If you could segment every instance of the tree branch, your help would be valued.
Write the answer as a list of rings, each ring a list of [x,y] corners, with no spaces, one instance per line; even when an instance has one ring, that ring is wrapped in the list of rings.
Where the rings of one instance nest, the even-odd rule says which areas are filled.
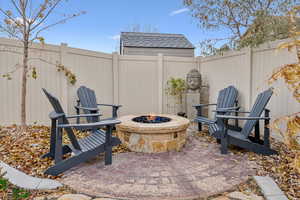
[[[32,41],[36,40],[38,37],[38,36],[41,32],[46,30],[50,28],[59,24],[62,24],[71,19],[76,17],[80,15],[82,13],[77,13],[79,14],[74,14],[70,16],[56,22],[52,24],[46,26],[37,31],[34,38],[30,40]]]
[[[0,78],[3,74],[4,75],[11,74],[22,68],[22,65],[16,64],[15,67],[16,65],[15,69],[12,70],[5,73],[2,73],[2,75],[1,74],[0,72]]]
[[[38,57],[31,57],[33,58],[28,58],[28,62],[30,60],[38,60],[45,63],[56,66],[57,64],[58,63],[53,63],[42,58]]]
[[[0,29],[1,29],[12,37],[19,39],[19,40],[23,41],[23,39],[19,37],[19,36],[12,32],[8,29],[1,25],[0,24]]]
[[[230,7],[229,3],[227,4],[226,5],[231,16],[233,21],[234,21],[235,24],[232,25],[234,25],[233,28],[234,26],[236,30],[236,34],[240,37],[238,38],[241,38],[241,34],[240,30],[239,23],[235,18],[235,17],[232,11],[232,7]]]
[[[20,15],[21,17],[22,15],[21,11],[17,5],[18,4],[14,1],[16,0],[11,0],[12,3],[17,11]]]
[[[19,25],[19,24],[14,18],[9,15],[1,8],[0,7],[0,12],[1,12],[7,17],[11,20],[17,25]]]
[[[42,19],[40,22],[38,22],[35,26],[34,25],[32,29],[29,30],[32,31],[45,21],[51,13],[62,0],[57,0],[52,7],[50,7],[47,13]],[[43,11],[42,7],[34,19],[31,22],[32,25],[38,18]]]

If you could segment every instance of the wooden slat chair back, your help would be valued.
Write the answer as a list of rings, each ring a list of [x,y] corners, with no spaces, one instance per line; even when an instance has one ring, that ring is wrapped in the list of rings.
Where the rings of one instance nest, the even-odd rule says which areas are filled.
[[[222,89],[219,93],[217,101],[216,109],[231,108],[235,106],[237,101],[238,95],[238,90],[233,86],[229,86],[229,87]]]
[[[258,95],[254,104],[250,112],[249,117],[260,117],[262,114],[271,97],[273,93],[273,92],[272,88],[269,89],[263,92]],[[250,135],[255,125],[256,123],[257,125],[258,120],[248,120],[245,124],[243,128],[241,133],[246,138]]]
[[[121,106],[122,105],[106,104],[100,103],[102,104],[97,103],[97,99],[96,96],[95,91],[85,86],[80,86],[77,91],[78,99],[78,103],[75,107],[77,114],[80,114],[80,110],[83,110],[85,114],[98,113],[100,114],[100,107],[109,107],[112,109],[112,113],[111,117],[105,119],[116,119],[118,116],[118,110]],[[87,122],[96,122],[100,121],[100,115],[96,117],[87,117]],[[77,119],[77,123],[80,123],[79,119]]]
[[[193,121],[198,122],[198,130],[202,132],[202,124],[206,124],[209,125],[209,131],[211,135],[214,135],[214,131],[217,126],[218,121],[217,123],[216,115],[222,113],[222,114],[226,113],[226,109],[240,109],[237,107],[238,101],[237,102],[238,95],[238,91],[235,87],[231,85],[226,88],[223,89],[219,92],[216,104],[204,104],[194,105],[194,106],[197,110],[197,116],[195,120]],[[208,106],[213,106],[211,105],[216,105],[216,110],[224,110],[221,112],[215,112],[213,119],[210,119],[206,117],[202,116],[202,108]],[[239,129],[238,125],[238,121],[236,119],[235,123],[236,124],[230,128],[236,129]]]
[[[55,111],[51,114],[54,115],[61,116],[58,120],[60,121],[57,123],[69,124],[69,122],[65,115],[64,111],[58,99],[52,95],[48,92],[47,91],[47,90],[43,88],[42,90],[43,90],[52,106],[54,110]],[[79,145],[76,137],[72,129],[68,127],[69,128],[65,128],[65,129],[70,140],[74,148],[78,150],[82,150],[81,149]]]
[[[91,89],[84,86],[80,86],[78,90],[77,89],[77,93],[79,100],[80,104],[82,107],[93,108],[98,108],[96,96],[95,91]],[[92,122],[99,121],[99,117],[87,117],[87,122]],[[83,109],[84,113],[87,114],[96,113],[94,110],[94,112],[89,110]]]
[[[49,93],[48,93],[46,89],[42,88],[44,89],[42,89],[45,94],[47,97],[53,108],[56,113],[64,113],[64,111],[57,98],[53,96]]]
[[[238,96],[238,90],[233,86],[229,86],[229,87],[222,89],[219,93],[219,95],[217,101],[217,108],[225,108],[232,107],[234,106]]]

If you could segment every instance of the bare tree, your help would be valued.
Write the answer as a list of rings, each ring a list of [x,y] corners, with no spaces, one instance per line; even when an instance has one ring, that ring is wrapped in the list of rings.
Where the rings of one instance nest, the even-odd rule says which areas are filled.
[[[210,39],[210,44],[213,48],[217,41],[226,44],[232,48],[236,48],[246,46],[255,46],[264,42],[282,37],[282,31],[288,35],[287,20],[282,20],[282,16],[294,6],[300,3],[300,0],[183,0],[184,5],[190,9],[193,17],[195,17],[199,23],[200,27],[206,30],[224,30],[230,34],[224,38],[218,38]],[[251,37],[245,37],[245,32],[251,31]]]
[[[23,46],[22,61],[22,65],[11,71],[2,76],[10,78],[10,74],[14,72],[19,69],[22,69],[21,106],[21,125],[23,128],[26,127],[26,107],[27,85],[27,77],[30,67],[28,63],[29,59],[29,48],[31,44],[35,41],[39,41],[44,44],[44,39],[41,35],[42,32],[51,28],[57,25],[62,24],[69,20],[82,14],[85,12],[79,12],[75,14],[63,14],[60,18],[55,21],[49,19],[55,10],[62,2],[68,0],[5,0],[6,9],[3,5],[0,5],[0,31],[6,33],[10,38],[14,38],[22,42]],[[77,81],[75,75],[73,74],[62,65],[58,64],[57,66],[59,70],[65,70],[67,76],[71,82]],[[36,70],[33,66],[32,70],[32,77],[36,79]]]

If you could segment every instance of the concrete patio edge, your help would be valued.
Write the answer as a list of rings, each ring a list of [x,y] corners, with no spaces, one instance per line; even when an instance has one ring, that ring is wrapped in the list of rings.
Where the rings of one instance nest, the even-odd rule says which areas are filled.
[[[5,173],[4,178],[8,179],[10,183],[21,188],[32,190],[49,190],[56,189],[63,186],[62,184],[57,181],[49,179],[38,178],[30,176],[12,167],[1,161],[0,160],[0,165],[1,173]]]
[[[272,178],[268,176],[253,176],[254,179],[260,188],[264,196],[267,200],[288,200],[288,199],[283,192],[278,186]]]

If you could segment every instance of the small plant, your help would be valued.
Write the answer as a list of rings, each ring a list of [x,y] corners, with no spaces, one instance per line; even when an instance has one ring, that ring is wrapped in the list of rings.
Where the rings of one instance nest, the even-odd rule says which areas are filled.
[[[3,175],[0,175],[0,192],[5,191],[8,189],[8,184],[9,184],[7,179],[3,178]]]
[[[185,116],[185,114],[183,111],[183,95],[187,88],[186,83],[184,79],[171,77],[167,82],[166,94],[171,96],[175,97],[177,102],[176,103],[180,105],[181,109],[180,107],[181,111],[178,114],[178,115],[183,116]]]
[[[5,173],[1,173],[1,167],[0,169],[0,199],[6,199],[19,200],[28,199],[26,198],[30,197],[30,192],[27,191],[23,189],[18,188],[9,183],[9,181],[5,178],[4,177]]]
[[[3,198],[4,199],[7,195],[8,188],[9,184],[8,180],[4,178],[5,173],[2,173],[1,170],[2,172],[2,168],[0,168],[0,200],[1,199]]]
[[[184,79],[179,78],[175,78],[171,77],[167,82],[167,87],[166,92],[167,94],[175,97],[178,98],[178,103],[181,104],[182,104],[182,99],[184,91],[185,93],[186,87],[186,83]]]
[[[30,195],[30,193],[22,189],[17,188],[13,188],[12,190],[12,194],[13,200],[20,200],[28,198]]]

